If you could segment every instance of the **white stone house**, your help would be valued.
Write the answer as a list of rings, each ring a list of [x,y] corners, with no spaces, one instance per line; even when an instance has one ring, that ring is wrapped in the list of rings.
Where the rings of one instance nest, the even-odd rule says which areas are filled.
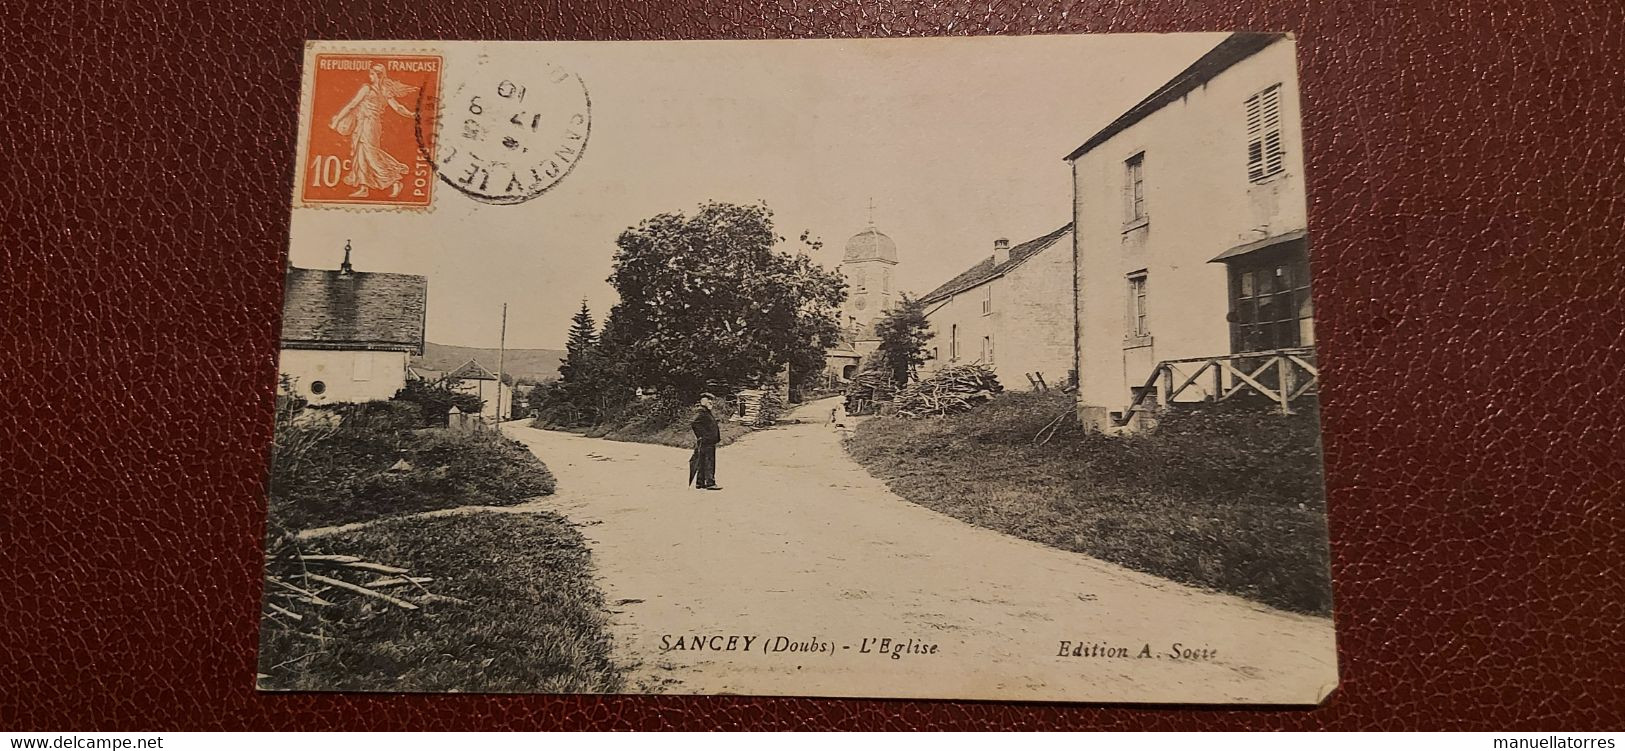
[[[1042,385],[1059,388],[1065,384],[1074,365],[1073,348],[1072,227],[1070,223],[1047,234],[1011,247],[1006,239],[995,240],[992,254],[921,298],[933,336],[922,376],[946,366],[979,362],[992,367],[1004,388],[1022,390]]]
[[[504,374],[502,387],[498,390],[498,375],[474,359],[470,359],[462,365],[441,377],[451,384],[452,390],[478,397],[483,401],[481,416],[493,420],[507,420],[513,415],[514,384],[511,376]]]
[[[348,243],[343,263],[338,270],[286,268],[279,372],[290,379],[292,392],[313,404],[362,402],[389,399],[405,386],[409,357],[423,353],[428,280],[424,276],[356,271],[351,267]]]
[[[1079,406],[1085,424],[1106,427],[1127,423],[1137,415],[1128,405],[1174,397],[1176,402],[1224,397],[1247,377],[1268,388],[1286,378],[1290,394],[1312,383],[1313,307],[1309,293],[1303,153],[1294,42],[1286,35],[1241,33],[1232,35],[1065,157],[1073,169]],[[1276,375],[1270,358],[1237,358],[1240,353],[1295,351],[1282,362],[1291,372]],[[1207,367],[1187,385],[1187,373]]]

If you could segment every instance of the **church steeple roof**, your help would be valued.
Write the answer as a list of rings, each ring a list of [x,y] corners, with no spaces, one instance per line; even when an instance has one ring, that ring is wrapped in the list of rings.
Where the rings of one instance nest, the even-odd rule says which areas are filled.
[[[894,264],[898,262],[895,243],[890,238],[876,229],[874,216],[875,212],[875,201],[870,197],[868,204],[867,227],[847,241],[842,262],[881,261]]]
[[[876,260],[896,264],[898,260],[895,242],[872,225],[846,241],[843,263]]]

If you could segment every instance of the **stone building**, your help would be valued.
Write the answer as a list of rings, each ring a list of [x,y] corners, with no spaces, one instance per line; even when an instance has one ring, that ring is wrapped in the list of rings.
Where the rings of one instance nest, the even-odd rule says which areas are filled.
[[[842,259],[838,269],[848,284],[848,297],[841,311],[842,337],[837,346],[826,353],[826,373],[841,381],[849,379],[858,371],[863,359],[875,351],[879,343],[874,324],[896,305],[898,294],[895,284],[895,272],[899,261],[895,242],[877,229],[871,219],[869,225],[846,242]]]
[[[1070,223],[1047,234],[1012,247],[1006,239],[995,240],[992,254],[921,298],[934,336],[924,374],[946,366],[978,362],[991,366],[1006,389],[1025,389],[1065,385],[1073,365],[1072,227]]]
[[[498,387],[498,376],[475,359],[471,359],[441,378],[451,384],[453,390],[475,396],[483,401],[481,416],[498,421],[509,419],[513,414],[514,385],[511,375],[503,374],[501,388]]]
[[[1303,155],[1294,42],[1282,34],[1234,34],[1090,138],[1066,158],[1073,169],[1079,402],[1083,423],[1107,428],[1128,424],[1160,402],[1227,398],[1240,386],[1280,400],[1282,408],[1314,384],[1312,303],[1309,293]]]
[[[358,402],[389,399],[404,387],[410,357],[423,352],[427,294],[427,278],[413,275],[354,271],[350,259],[351,248],[347,242],[343,262],[338,270],[286,268],[279,372],[288,379],[292,392],[314,404]]]

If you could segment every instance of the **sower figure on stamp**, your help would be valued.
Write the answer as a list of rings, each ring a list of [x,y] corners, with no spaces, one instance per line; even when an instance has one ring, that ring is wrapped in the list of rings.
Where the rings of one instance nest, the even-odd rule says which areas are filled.
[[[716,449],[721,440],[720,427],[713,410],[715,396],[709,393],[702,394],[691,425],[695,438],[695,447],[690,460],[689,483],[700,489],[721,490],[716,484]]]
[[[385,108],[390,109],[403,117],[412,118],[413,112],[395,100],[418,89],[387,77],[384,66],[374,64],[369,71],[369,82],[361,86],[354,96],[330,121],[330,128],[350,137],[352,152],[349,171],[342,178],[343,183],[357,188],[351,197],[366,197],[370,188],[390,191],[390,197],[398,196],[409,168],[380,146]]]

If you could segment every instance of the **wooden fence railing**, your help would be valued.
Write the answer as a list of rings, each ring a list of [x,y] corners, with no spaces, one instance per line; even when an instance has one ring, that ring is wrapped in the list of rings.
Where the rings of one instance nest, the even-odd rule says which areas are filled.
[[[1160,361],[1142,386],[1133,390],[1133,398],[1127,408],[1116,416],[1118,424],[1127,424],[1135,413],[1148,409],[1147,401],[1154,400],[1158,407],[1165,407],[1207,377],[1205,401],[1222,402],[1243,393],[1256,393],[1278,404],[1282,414],[1292,414],[1292,403],[1307,395],[1318,393],[1318,368],[1313,347],[1292,348]]]

